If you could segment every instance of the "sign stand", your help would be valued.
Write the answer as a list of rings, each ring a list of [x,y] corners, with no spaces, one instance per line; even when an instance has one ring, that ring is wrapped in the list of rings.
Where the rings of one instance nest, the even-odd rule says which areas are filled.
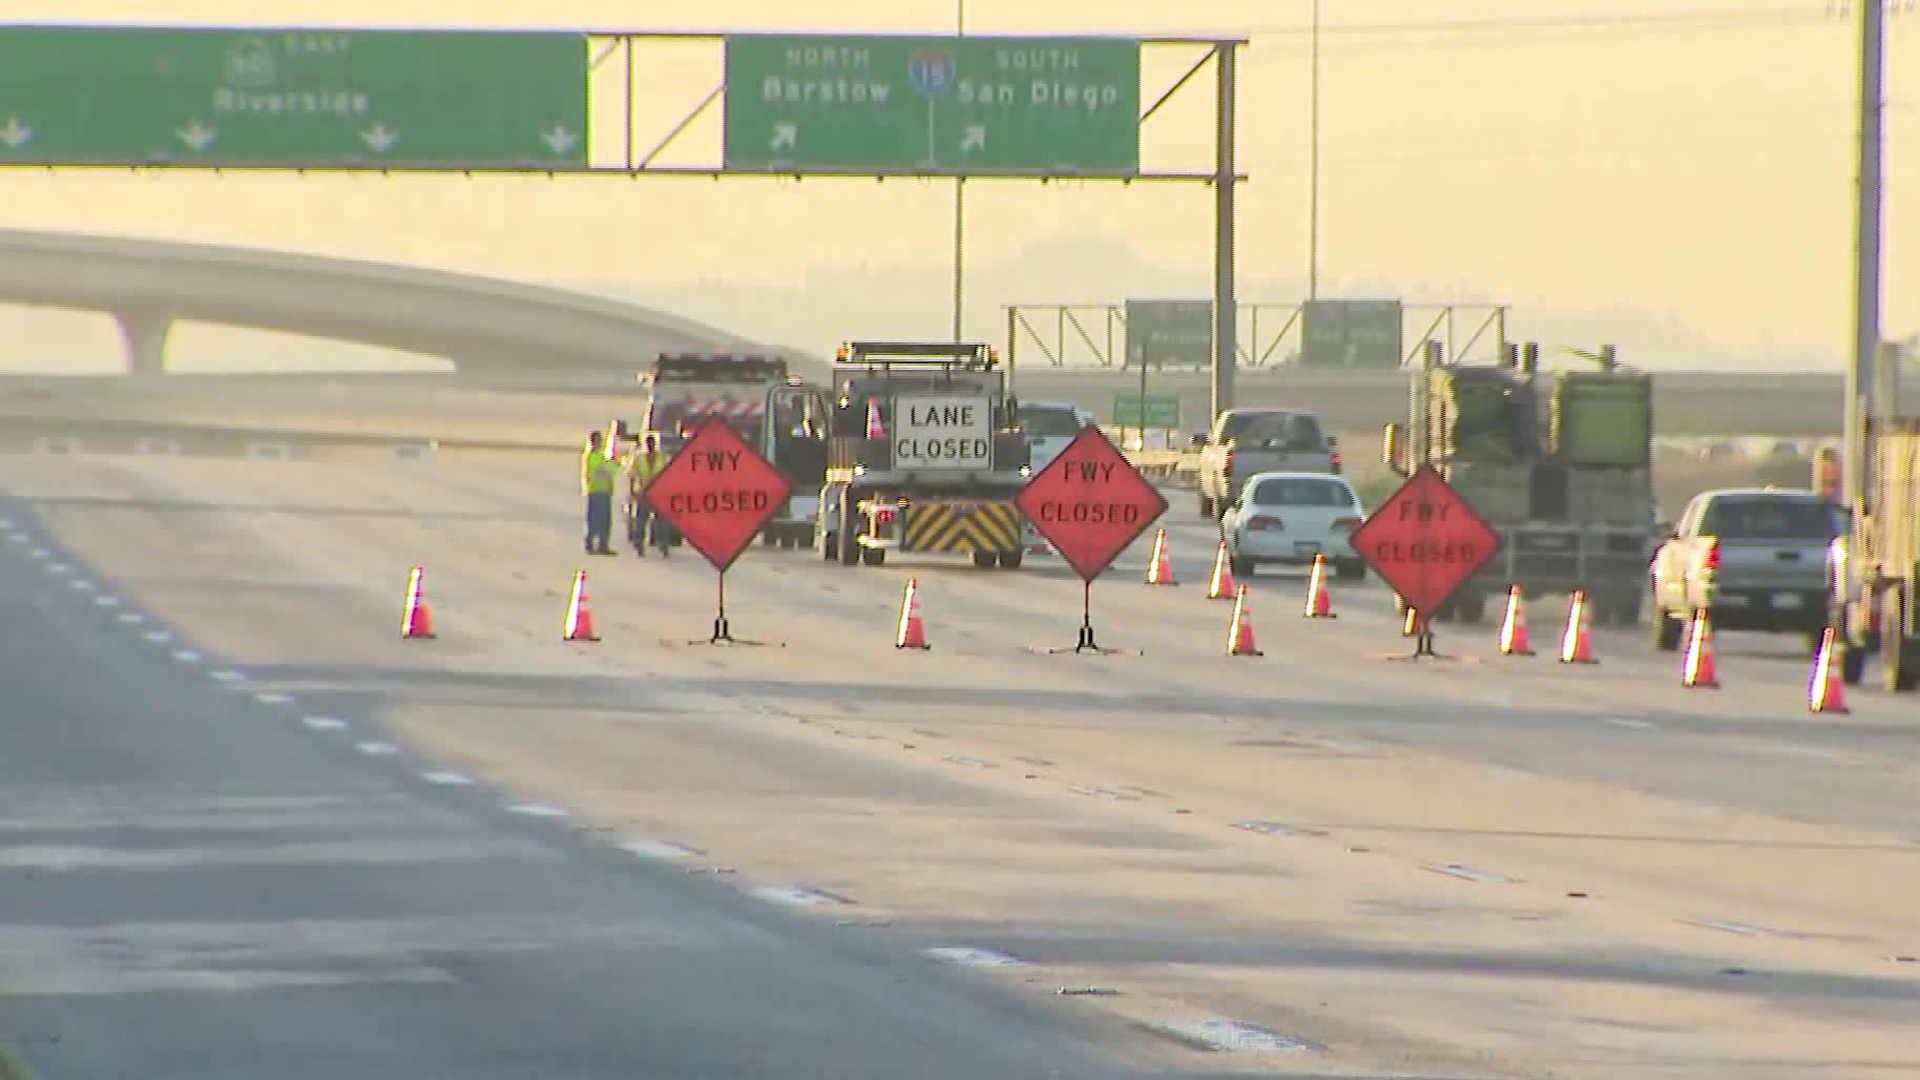
[[[726,612],[725,569],[717,574],[717,608],[711,636],[707,639],[690,639],[687,643],[691,645],[705,644],[712,645],[767,646],[768,642],[746,639],[737,639],[731,635],[729,622]]]
[[[1083,620],[1076,645],[1070,650],[1064,647],[1050,648],[1045,651],[1052,656],[1070,651],[1076,655],[1085,652],[1091,652],[1097,655],[1144,655],[1144,651],[1134,650],[1107,649],[1096,645],[1090,613],[1090,580],[1083,580]]]

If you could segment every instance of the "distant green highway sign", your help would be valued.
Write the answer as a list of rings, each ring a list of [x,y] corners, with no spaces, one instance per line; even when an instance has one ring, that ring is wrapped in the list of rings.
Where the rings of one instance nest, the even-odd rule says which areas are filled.
[[[872,170],[879,174],[935,169],[1019,174],[1076,171],[1132,174],[1139,171],[1140,43],[1133,39],[1086,37],[963,37],[728,35],[725,46],[724,165],[729,170]]]
[[[1128,300],[1125,305],[1126,365],[1210,365],[1213,360],[1213,304],[1207,300]]]
[[[1148,395],[1143,398],[1138,395],[1121,395],[1114,399],[1112,424],[1119,427],[1162,429],[1177,429],[1179,425],[1180,399],[1177,395]]]
[[[1402,305],[1399,300],[1313,300],[1305,303],[1302,313],[1302,349],[1300,362],[1305,366],[1323,367],[1396,368],[1403,362]]]
[[[0,27],[0,163],[253,165],[290,167],[340,165],[473,167],[584,166],[587,160],[587,42],[581,33],[325,29],[195,29],[52,26]]]

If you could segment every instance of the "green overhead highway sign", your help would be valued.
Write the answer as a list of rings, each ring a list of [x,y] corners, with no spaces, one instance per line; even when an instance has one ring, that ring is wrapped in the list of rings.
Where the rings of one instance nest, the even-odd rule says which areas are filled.
[[[1308,301],[1303,305],[1301,362],[1304,366],[1327,367],[1396,368],[1403,362],[1402,341],[1402,303],[1398,300],[1347,300],[1329,299]]]
[[[1148,395],[1144,399],[1138,395],[1122,395],[1114,398],[1112,423],[1116,426],[1126,428],[1175,429],[1179,428],[1180,398],[1176,395]],[[1142,403],[1143,399],[1145,404],[1143,419]]]
[[[1126,365],[1210,365],[1212,360],[1213,326],[1213,304],[1206,300],[1127,300],[1125,308]]]
[[[1008,174],[1135,173],[1139,171],[1140,43],[1135,39],[1087,37],[949,37],[729,35],[725,41],[724,167],[734,170],[873,170],[878,174],[936,170]]]
[[[0,29],[0,163],[310,166],[583,167],[587,160],[587,42],[580,33],[265,28],[243,29],[14,26]]]

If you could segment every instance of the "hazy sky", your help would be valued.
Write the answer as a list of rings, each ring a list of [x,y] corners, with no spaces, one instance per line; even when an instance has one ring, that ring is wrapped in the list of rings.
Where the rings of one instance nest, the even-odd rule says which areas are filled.
[[[1591,310],[1619,306],[1679,317],[1726,346],[1841,351],[1847,342],[1854,39],[1848,18],[1823,18],[1826,0],[1642,0],[1632,7],[1596,0],[1323,0],[1322,276],[1335,291],[1345,278],[1451,285],[1530,306]],[[218,177],[0,173],[0,223],[125,232],[387,258],[519,277],[623,280],[645,285],[709,278],[790,283],[821,267],[946,264],[951,240],[951,183],[854,180],[694,180]],[[1241,270],[1250,279],[1304,275],[1307,190],[1305,0],[966,0],[969,32],[1252,32],[1240,82]],[[0,15],[22,19],[509,25],[947,32],[954,24],[953,0],[550,0],[537,4],[504,0],[0,0]],[[1014,259],[1030,240],[1092,234],[1122,237],[1148,261],[1203,273],[1211,257],[1211,193],[1202,186],[994,183],[968,185],[969,259],[983,263]],[[1920,55],[1920,14],[1900,14],[1889,25],[1887,325],[1890,337],[1920,332],[1920,88],[1910,72]],[[717,45],[648,45],[636,53],[641,116],[634,139],[643,152],[720,80]],[[1149,166],[1204,169],[1211,155],[1211,79],[1197,80],[1144,129]],[[620,159],[618,63],[595,83],[597,157]],[[1001,301],[1107,301],[1060,280],[1056,297],[975,297],[968,328],[990,335]],[[703,164],[718,160],[718,109],[662,159]],[[1151,49],[1142,94],[1150,101],[1192,60],[1191,50]],[[1567,22],[1745,10],[1749,17],[1687,22]]]

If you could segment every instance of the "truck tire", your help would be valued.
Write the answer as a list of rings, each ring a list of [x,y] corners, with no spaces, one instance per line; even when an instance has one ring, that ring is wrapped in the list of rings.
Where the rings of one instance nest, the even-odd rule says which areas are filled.
[[[1890,589],[1881,606],[1882,622],[1880,631],[1882,672],[1885,687],[1890,693],[1913,692],[1920,683],[1920,637],[1906,636],[1905,608],[1909,600],[1900,592]]]
[[[1850,686],[1859,684],[1863,679],[1869,651],[1859,645],[1842,639],[1839,646],[1841,653],[1841,670],[1843,683]]]
[[[1219,516],[1213,499],[1203,493],[1197,497],[1199,516],[1204,520],[1218,520]]]
[[[1672,616],[1666,612],[1655,602],[1652,606],[1650,623],[1652,643],[1657,650],[1665,652],[1673,652],[1679,650],[1686,628],[1685,622]]]
[[[998,568],[1005,570],[1018,570],[1023,563],[1024,551],[1014,551],[1004,551],[998,554]]]
[[[865,565],[875,567],[882,566],[886,559],[887,549],[868,547],[861,550],[861,560]]]
[[[855,501],[850,490],[842,493],[840,508],[840,527],[837,534],[839,560],[842,565],[849,566],[858,565],[861,548],[856,541],[854,509]]]
[[[999,562],[999,556],[997,552],[976,550],[971,553],[972,562],[975,567],[981,569],[991,569]]]

